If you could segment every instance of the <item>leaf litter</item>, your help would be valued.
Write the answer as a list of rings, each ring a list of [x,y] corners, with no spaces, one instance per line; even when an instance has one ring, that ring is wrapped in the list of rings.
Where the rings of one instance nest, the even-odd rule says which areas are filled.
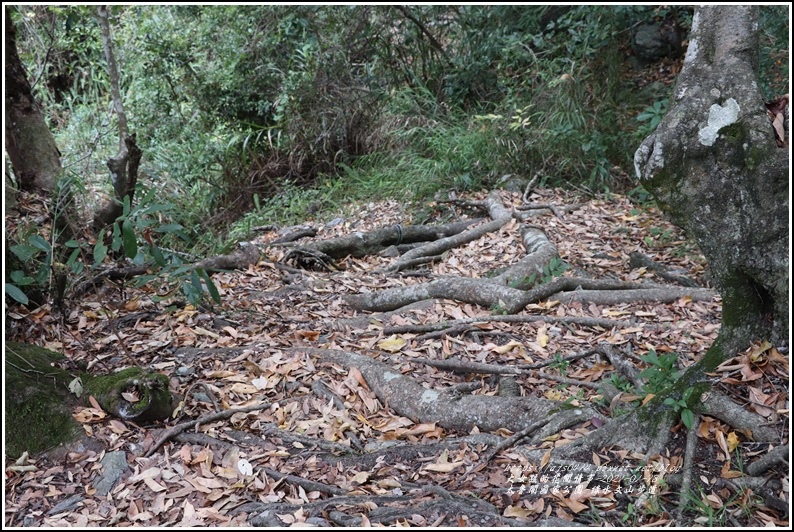
[[[682,368],[699,359],[718,335],[721,303],[681,299],[671,304],[619,304],[538,302],[523,309],[524,322],[497,321],[490,309],[444,300],[385,317],[373,316],[363,328],[339,325],[359,315],[347,306],[341,296],[422,282],[421,276],[373,274],[394,259],[378,255],[340,260],[338,272],[286,271],[277,267],[287,248],[268,245],[263,261],[246,269],[213,275],[223,303],[211,308],[155,304],[152,289],[124,289],[122,305],[111,308],[102,295],[76,302],[64,320],[46,307],[18,315],[20,339],[55,349],[99,372],[111,372],[134,362],[166,374],[179,403],[174,424],[221,410],[263,407],[193,427],[148,456],[164,425],[141,426],[108,417],[95,405],[76,410],[75,417],[99,445],[74,448],[65,455],[6,460],[6,526],[250,526],[252,517],[268,504],[283,525],[368,524],[375,508],[408,508],[389,524],[412,526],[473,526],[489,523],[475,510],[468,514],[433,506],[437,500],[478,499],[506,523],[531,523],[543,518],[621,526],[635,507],[634,524],[660,526],[669,524],[677,496],[673,488],[660,488],[652,505],[644,494],[619,492],[619,486],[590,486],[576,492],[529,493],[526,476],[542,474],[550,463],[534,464],[514,448],[506,448],[483,466],[479,458],[489,449],[476,427],[468,434],[455,434],[431,422],[416,422],[383,405],[357,369],[320,361],[292,348],[313,347],[340,349],[377,358],[433,390],[477,381],[476,394],[497,395],[494,378],[445,371],[416,361],[458,359],[513,368],[564,357],[604,342],[623,348],[635,358],[650,352],[678,353]],[[708,270],[696,248],[654,208],[638,208],[625,197],[613,194],[584,200],[571,191],[537,190],[532,201],[561,205],[583,202],[582,207],[560,219],[549,212],[534,218],[555,246],[570,275],[621,280],[656,280],[654,271],[629,268],[629,255],[636,251],[705,284]],[[741,476],[735,457],[748,461],[762,453],[744,435],[705,415],[696,429],[699,438],[713,444],[699,465],[704,505],[724,510],[745,526],[788,526],[787,515],[731,481]],[[788,424],[788,361],[772,345],[760,344],[724,363],[716,373],[724,390],[739,397],[753,411],[782,426]],[[522,395],[593,404],[608,414],[611,405],[598,403],[600,389],[588,386],[616,375],[614,366],[581,359],[549,364],[541,373],[524,372],[515,376]],[[447,252],[426,274],[483,277],[522,259],[514,221],[497,232]],[[319,240],[412,221],[401,202],[371,202],[340,222],[317,224]],[[95,492],[106,453],[123,451],[129,469],[104,497]],[[475,318],[463,334],[384,333],[390,327],[411,327]],[[639,457],[617,449],[603,449],[588,460],[597,466],[634,467]],[[581,437],[597,427],[596,421],[565,430],[536,446],[545,450]],[[682,464],[685,438],[679,433],[658,461],[668,467]],[[607,318],[620,325],[605,327],[544,320],[540,318]],[[788,474],[777,470],[771,476],[782,487],[775,496],[788,499]],[[264,247],[274,234],[266,233],[254,242]],[[333,514],[340,511],[358,520],[345,522]],[[652,479],[638,479],[634,488],[646,488]],[[453,210],[438,204],[436,213]]]

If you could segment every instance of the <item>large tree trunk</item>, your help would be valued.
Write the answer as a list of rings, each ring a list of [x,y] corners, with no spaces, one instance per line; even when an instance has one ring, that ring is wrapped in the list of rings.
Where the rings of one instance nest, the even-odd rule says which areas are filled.
[[[758,52],[758,6],[708,6],[696,10],[689,46],[670,110],[655,132],[645,140],[635,154],[636,171],[643,185],[654,195],[663,211],[696,240],[708,262],[723,300],[723,315],[720,337],[701,368],[708,370],[758,338],[788,344],[789,261],[788,150],[778,148],[757,82]]]
[[[11,19],[9,8],[5,6],[5,48],[6,52],[5,71],[5,123],[6,133],[5,146],[20,188],[50,194],[55,188],[56,178],[61,171],[60,154],[39,107],[33,97],[26,73],[18,54],[16,44],[16,31]]]

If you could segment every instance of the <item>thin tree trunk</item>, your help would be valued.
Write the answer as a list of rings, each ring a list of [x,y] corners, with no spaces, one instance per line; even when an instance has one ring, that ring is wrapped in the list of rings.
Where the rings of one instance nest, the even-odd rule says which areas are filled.
[[[110,171],[115,196],[96,211],[94,221],[94,229],[98,231],[111,224],[123,213],[123,205],[125,197],[129,198],[129,203],[131,207],[137,182],[138,168],[142,154],[135,141],[135,135],[129,135],[126,115],[121,97],[119,72],[113,49],[107,6],[99,5],[97,10],[110,82],[113,105],[117,115],[119,132],[119,151],[116,156],[109,158],[106,163]]]

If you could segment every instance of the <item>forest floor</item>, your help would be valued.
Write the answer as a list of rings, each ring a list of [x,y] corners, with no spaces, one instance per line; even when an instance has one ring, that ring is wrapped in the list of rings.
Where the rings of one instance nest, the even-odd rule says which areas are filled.
[[[648,354],[675,355],[676,366],[683,369],[703,355],[718,334],[721,312],[719,297],[701,302],[685,296],[670,303],[560,303],[551,298],[528,305],[516,315],[525,321],[507,322],[496,310],[450,300],[430,300],[402,312],[379,314],[354,311],[343,297],[455,276],[484,278],[520,260],[524,253],[515,219],[486,236],[445,252],[442,260],[408,272],[378,273],[396,259],[382,255],[337,260],[333,272],[300,270],[282,263],[290,248],[268,244],[278,235],[266,232],[253,241],[264,251],[260,262],[245,269],[213,274],[223,302],[210,308],[154,301],[155,289],[111,286],[68,305],[62,314],[48,307],[11,313],[13,339],[47,347],[85,363],[93,373],[109,373],[133,363],[165,373],[180,404],[176,420],[144,427],[112,418],[91,405],[74,412],[88,435],[101,444],[65,454],[6,461],[5,526],[222,526],[331,525],[482,526],[560,524],[600,526],[667,526],[671,525],[788,526],[789,471],[767,471],[765,489],[742,484],[743,470],[769,450],[711,416],[697,419],[698,447],[691,500],[682,514],[674,477],[682,467],[687,429],[679,422],[665,452],[645,458],[610,447],[581,458],[601,468],[569,490],[555,488],[556,479],[577,474],[552,461],[530,458],[585,435],[602,423],[596,417],[532,444],[518,443],[485,460],[491,446],[512,434],[507,430],[458,432],[442,428],[443,420],[415,420],[399,414],[401,405],[384,404],[358,368],[315,354],[344,351],[375,359],[430,390],[459,386],[461,393],[495,397],[499,382],[492,372],[450,372],[432,363],[451,360],[510,368],[534,367],[514,376],[519,395],[590,406],[605,417],[622,413],[646,398],[610,362],[595,355],[565,358],[604,344],[618,350],[640,370],[649,367]],[[562,263],[547,275],[659,282],[654,269],[629,266],[635,251],[704,286],[708,283],[705,262],[695,247],[653,207],[637,205],[621,195],[586,197],[560,190],[537,189],[531,198],[534,203],[581,206],[557,214],[545,209],[531,220],[557,248]],[[788,361],[771,345],[761,344],[722,365],[712,384],[778,428],[784,445],[788,437]],[[455,221],[471,215],[459,204],[439,202],[423,208],[423,220],[405,205],[393,201],[364,204],[344,218],[311,222],[321,240],[402,224]],[[123,451],[121,476],[104,497],[96,492],[107,454]],[[228,418],[197,423],[159,445],[163,429],[232,407],[242,409]],[[522,204],[521,194],[500,194],[507,210]],[[417,326],[445,323],[458,326],[435,331]],[[605,400],[603,383],[609,383],[620,392]]]

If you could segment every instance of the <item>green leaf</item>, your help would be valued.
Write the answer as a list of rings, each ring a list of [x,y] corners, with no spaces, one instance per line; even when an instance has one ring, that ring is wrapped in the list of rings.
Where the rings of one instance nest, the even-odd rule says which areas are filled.
[[[123,199],[123,213],[122,217],[126,217],[129,215],[131,208],[130,197],[126,194]]]
[[[165,259],[162,253],[159,248],[160,247],[154,246],[150,246],[150,250],[155,261],[157,265],[162,267],[166,265]]]
[[[32,259],[39,251],[38,249],[32,246],[24,244],[19,244],[10,247],[10,249],[21,261],[26,262]]]
[[[190,280],[192,285],[199,294],[203,293],[203,289],[200,278],[196,270],[192,270]]]
[[[67,266],[72,267],[76,262],[79,257],[81,249],[74,249],[67,261],[66,264]]]
[[[142,214],[149,214],[159,212],[172,210],[173,205],[169,204],[151,204],[139,212]]]
[[[640,357],[643,361],[647,362],[650,364],[659,366],[659,359],[654,349],[651,349],[647,354]]]
[[[691,396],[694,391],[694,387],[689,387],[683,392],[682,397],[683,402],[687,402]]]
[[[213,300],[217,304],[221,304],[221,298],[219,292],[217,288],[213,282],[209,274],[203,269],[204,268],[200,269],[200,273]]]
[[[196,288],[194,284],[185,280],[182,284],[182,289],[189,302],[194,306],[197,306],[201,299],[201,290]]]
[[[17,270],[12,272],[11,272],[10,276],[12,281],[17,285],[22,286],[30,285],[34,283],[34,279],[28,276],[21,270]]]
[[[136,277],[133,286],[138,287],[143,286],[156,279],[157,279],[157,275],[144,275]]]
[[[5,293],[12,298],[18,302],[24,305],[29,304],[29,299],[19,288],[14,285],[9,283],[5,283]]]
[[[687,429],[691,429],[694,422],[694,413],[689,409],[687,408],[682,411],[681,415],[681,419],[684,424],[687,428]]]
[[[120,250],[122,242],[120,228],[118,223],[113,223],[113,231],[111,244],[111,248],[114,252],[118,252]]]
[[[94,265],[98,265],[102,263],[107,255],[108,248],[100,238],[97,241],[94,247]]]
[[[124,220],[122,227],[122,237],[125,254],[130,259],[134,258],[137,254],[137,239],[135,233],[133,224],[128,220]]]
[[[48,253],[51,249],[50,244],[44,238],[37,234],[29,236],[28,241],[31,245],[40,250]]]

